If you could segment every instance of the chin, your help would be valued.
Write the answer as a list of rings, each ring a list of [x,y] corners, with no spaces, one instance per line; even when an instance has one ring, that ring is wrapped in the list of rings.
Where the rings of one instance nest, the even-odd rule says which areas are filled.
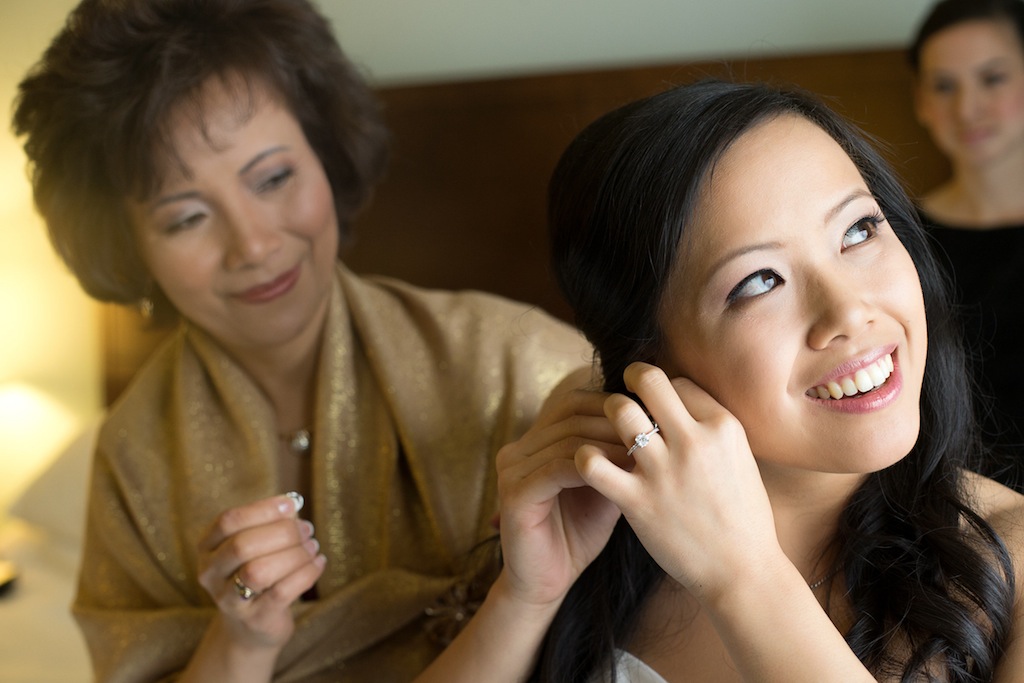
[[[872,436],[876,438],[859,439],[855,444],[848,441],[834,443],[829,451],[836,454],[835,458],[821,462],[822,470],[840,474],[856,474],[865,475],[881,471],[899,462],[909,454],[916,443],[918,431],[916,424],[908,426],[901,425],[899,429],[890,428],[878,430]]]
[[[909,455],[917,441],[918,435],[916,424],[913,430],[900,430],[901,434],[888,433],[885,444],[879,444],[876,457],[872,459],[874,461],[865,473],[878,472],[898,463]]]

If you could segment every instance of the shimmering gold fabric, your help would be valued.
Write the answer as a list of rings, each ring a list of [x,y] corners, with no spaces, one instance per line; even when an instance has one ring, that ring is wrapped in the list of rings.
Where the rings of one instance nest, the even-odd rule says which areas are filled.
[[[550,388],[571,369],[590,361],[580,336],[538,311],[479,293],[426,292],[395,281],[362,279],[339,267],[321,358],[312,459],[314,525],[328,561],[316,601],[296,604],[297,632],[279,659],[276,681],[409,681],[439,650],[426,634],[424,611],[452,589],[474,544],[494,534],[489,522],[496,508],[493,457],[499,447],[526,429]],[[277,433],[271,407],[250,379],[217,344],[199,330],[185,327],[154,356],[112,411],[101,432],[92,479],[86,545],[74,611],[86,637],[99,681],[173,680],[195,648],[213,611],[212,602],[196,580],[197,538],[222,510],[283,492],[277,482]]]

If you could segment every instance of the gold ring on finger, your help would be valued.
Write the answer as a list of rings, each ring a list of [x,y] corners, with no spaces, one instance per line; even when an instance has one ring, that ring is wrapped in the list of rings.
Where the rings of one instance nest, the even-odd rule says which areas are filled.
[[[237,571],[232,577],[232,581],[235,591],[243,601],[247,601],[258,595],[259,593],[244,583]]]

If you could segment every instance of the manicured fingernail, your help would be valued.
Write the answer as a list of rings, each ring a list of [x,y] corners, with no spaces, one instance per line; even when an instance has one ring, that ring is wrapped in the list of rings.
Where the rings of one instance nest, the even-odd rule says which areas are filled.
[[[300,493],[293,491],[283,494],[287,497],[291,499],[294,505],[294,510],[297,512],[303,508],[304,504],[304,498]]]
[[[310,556],[315,556],[319,553],[320,545],[316,538],[311,538],[303,544]]]
[[[305,534],[307,538],[313,536],[315,531],[314,526],[310,521],[306,520],[301,520]]]

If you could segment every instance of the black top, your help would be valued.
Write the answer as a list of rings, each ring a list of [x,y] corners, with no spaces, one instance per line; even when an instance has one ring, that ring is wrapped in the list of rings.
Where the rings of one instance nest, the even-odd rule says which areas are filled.
[[[939,247],[937,251],[952,275],[966,343],[974,364],[981,393],[979,417],[982,426],[992,443],[1020,459],[1019,467],[1024,468],[1024,224],[982,230],[958,228],[940,223],[922,213],[923,222]]]

